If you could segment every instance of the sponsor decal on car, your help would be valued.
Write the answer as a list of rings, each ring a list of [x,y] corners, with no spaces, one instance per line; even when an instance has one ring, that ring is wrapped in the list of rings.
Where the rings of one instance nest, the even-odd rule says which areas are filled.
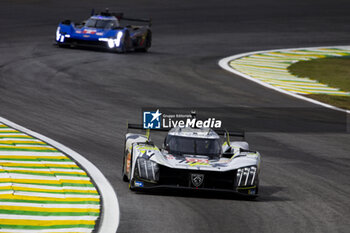
[[[210,164],[208,163],[195,162],[193,163],[188,163],[189,166],[207,166]]]
[[[131,155],[129,152],[127,156],[127,160],[126,163],[127,161],[126,172],[129,173],[130,172],[131,164]]]
[[[188,158],[187,156],[186,161],[188,163],[199,163],[208,164],[209,162],[209,160],[208,159],[196,158]]]
[[[144,187],[144,183],[140,181],[135,181],[135,186],[138,187]]]
[[[209,166],[210,164],[208,159],[201,158],[187,157],[185,159],[181,159],[176,166]]]
[[[157,147],[145,145],[139,145],[134,148],[138,149],[141,153],[145,153],[147,151],[159,151],[159,149]]]
[[[86,29],[82,32],[85,34],[96,34],[96,30]]]
[[[186,163],[191,166],[207,166],[209,165],[209,161],[208,159],[194,158],[186,158]]]
[[[172,155],[168,154],[167,156],[166,154],[166,158],[169,160],[172,160],[176,158]]]

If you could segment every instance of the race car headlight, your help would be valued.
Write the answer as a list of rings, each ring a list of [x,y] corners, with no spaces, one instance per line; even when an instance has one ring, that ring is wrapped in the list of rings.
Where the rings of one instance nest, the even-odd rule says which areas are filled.
[[[158,164],[148,159],[143,158],[139,157],[136,162],[136,166],[138,173],[139,178],[146,179],[146,180],[155,181],[155,182],[159,181],[159,168]]]
[[[253,186],[256,176],[257,170],[256,166],[251,166],[247,167],[241,168],[237,170],[236,181],[237,186]]]
[[[108,43],[109,48],[113,48],[114,46],[114,40],[112,39],[108,39],[107,43]]]
[[[100,38],[97,40],[107,42],[108,47],[111,49],[115,47],[119,47],[120,45],[123,34],[123,32],[121,31],[119,31],[116,36],[116,38]]]
[[[63,43],[65,40],[65,38],[70,38],[70,34],[65,33],[67,32],[62,32],[60,31],[61,29],[59,26],[56,31],[56,41]]]
[[[61,36],[60,29],[60,27],[58,27],[56,31],[56,41],[59,41]]]
[[[123,33],[124,32],[120,31],[117,33],[117,37],[114,41],[116,47],[119,47],[120,45],[121,39],[123,35]]]

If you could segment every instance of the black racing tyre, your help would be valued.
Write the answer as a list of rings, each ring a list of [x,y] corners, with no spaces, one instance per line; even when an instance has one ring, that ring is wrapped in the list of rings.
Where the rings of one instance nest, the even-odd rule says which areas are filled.
[[[58,47],[63,48],[69,48],[72,47],[68,44],[61,43],[57,43]]]
[[[134,179],[132,179],[131,181],[130,179],[129,185],[129,189],[133,191],[135,190],[134,181]]]
[[[125,171],[126,171],[125,167],[126,163],[127,150],[124,151],[123,159],[122,172],[122,179],[124,182],[128,182],[129,180],[127,176]],[[125,150],[126,145],[126,140],[124,140],[124,146],[123,146]]]
[[[259,175],[256,179],[256,194],[259,194]]]
[[[126,31],[123,38],[122,46],[118,51],[118,52],[123,53],[125,53],[129,51],[131,47],[131,42],[130,35],[129,31]]]
[[[147,33],[145,41],[145,46],[144,48],[140,48],[136,49],[136,51],[141,52],[147,52],[150,47],[151,47],[152,41],[152,32],[149,30],[147,30]]]
[[[126,162],[125,157],[124,155],[123,159],[122,174],[122,179],[124,182],[128,182],[129,180],[126,174],[125,173],[125,166]]]
[[[147,50],[151,47],[152,43],[152,33],[149,29],[147,32],[146,43],[146,48]]]

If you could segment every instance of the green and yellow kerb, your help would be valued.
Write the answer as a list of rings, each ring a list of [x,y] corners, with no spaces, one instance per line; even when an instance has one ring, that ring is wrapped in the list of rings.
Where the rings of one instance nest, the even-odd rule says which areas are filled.
[[[42,141],[7,126],[0,122],[0,233],[7,232],[26,233],[53,232],[93,232],[97,221],[100,215],[100,196],[96,188],[87,173],[66,155]]]
[[[299,77],[289,72],[288,67],[297,62],[330,57],[339,57],[350,56],[350,49],[330,48],[319,48],[317,49],[306,49],[288,50],[258,53],[230,61],[229,65],[234,69],[240,72],[258,80],[269,84],[275,87],[298,94],[307,95],[321,95],[344,96],[350,97],[350,92],[336,87],[332,87],[328,85],[307,77]]]

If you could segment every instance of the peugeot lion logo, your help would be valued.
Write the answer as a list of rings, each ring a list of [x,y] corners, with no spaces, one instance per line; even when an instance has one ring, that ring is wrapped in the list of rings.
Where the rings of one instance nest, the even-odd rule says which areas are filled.
[[[203,183],[204,179],[204,174],[191,174],[191,180],[192,184],[196,187],[198,187]]]

